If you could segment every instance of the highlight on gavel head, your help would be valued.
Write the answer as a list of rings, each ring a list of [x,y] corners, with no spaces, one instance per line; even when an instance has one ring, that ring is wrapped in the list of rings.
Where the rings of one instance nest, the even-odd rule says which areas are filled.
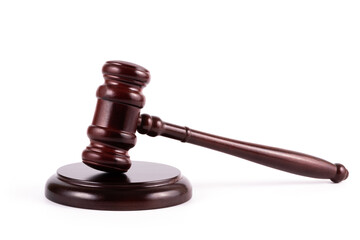
[[[127,151],[136,145],[136,137],[135,133],[140,112],[145,103],[145,98],[141,91],[150,80],[150,74],[148,70],[138,65],[123,61],[107,61],[102,69],[105,83],[98,88],[96,95],[98,99],[96,108],[92,124],[88,128],[87,133],[90,140],[90,145],[83,151],[82,156],[83,162],[90,167],[103,171],[110,172],[126,172],[131,166],[130,158]]]

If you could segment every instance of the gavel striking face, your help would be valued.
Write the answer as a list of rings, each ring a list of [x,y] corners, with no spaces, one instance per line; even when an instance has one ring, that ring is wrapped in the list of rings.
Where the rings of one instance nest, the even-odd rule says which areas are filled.
[[[146,134],[153,137],[158,135],[198,145],[229,154],[260,164],[295,174],[316,178],[330,179],[337,184],[348,177],[348,172],[342,164],[333,164],[322,159],[293,151],[234,140],[209,134],[164,122],[159,117],[152,117],[146,114],[140,115],[140,110],[144,106],[145,100],[142,90],[150,80],[150,74],[146,69],[138,65],[121,61],[109,61],[102,67],[105,83],[98,88],[97,93],[98,100],[92,125],[88,129],[88,133],[91,143],[83,152],[82,157],[84,163],[93,168],[107,172],[125,172],[131,167],[131,163],[128,152],[136,143],[136,130],[142,134]]]

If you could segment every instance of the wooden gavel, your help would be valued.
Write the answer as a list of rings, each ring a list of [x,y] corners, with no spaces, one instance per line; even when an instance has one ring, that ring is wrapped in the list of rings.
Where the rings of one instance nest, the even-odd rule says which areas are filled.
[[[140,110],[146,101],[141,89],[150,81],[150,74],[145,68],[132,63],[121,61],[109,61],[102,67],[105,83],[98,88],[97,93],[98,102],[92,124],[88,129],[88,133],[91,143],[83,152],[82,157],[84,163],[93,168],[108,172],[126,172],[132,165],[127,151],[136,145],[136,130],[140,133],[154,137],[159,135],[223,152],[260,164],[277,169],[295,174],[316,178],[329,179],[335,183],[345,180],[349,174],[346,168],[341,164],[333,164],[322,159],[293,151],[234,140],[209,134],[164,122],[159,117],[152,117],[146,114],[140,115]]]

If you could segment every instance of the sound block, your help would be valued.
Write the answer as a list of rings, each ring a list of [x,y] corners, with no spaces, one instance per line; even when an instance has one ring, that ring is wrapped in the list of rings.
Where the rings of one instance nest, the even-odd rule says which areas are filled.
[[[77,163],[66,165],[58,169],[56,174],[49,178],[46,184],[45,190],[45,194],[48,199],[57,203],[74,207],[101,210],[141,210],[161,208],[177,205],[188,201],[192,195],[192,188],[189,182],[181,173],[177,168],[163,164],[148,162],[133,161],[130,169],[125,173],[106,173],[89,167],[82,163]]]

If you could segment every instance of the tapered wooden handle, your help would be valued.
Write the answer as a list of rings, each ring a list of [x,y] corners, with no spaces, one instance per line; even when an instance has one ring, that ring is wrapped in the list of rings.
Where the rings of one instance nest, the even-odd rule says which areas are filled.
[[[299,175],[316,178],[329,179],[335,183],[341,182],[347,178],[349,173],[345,167],[341,164],[334,164],[319,158],[301,153],[283,149],[239,141],[217,136],[168,123],[164,122],[158,117],[143,114],[138,118],[137,131],[142,134],[146,134],[153,137],[160,135],[166,137],[190,143],[215,150],[236,156],[253,162],[277,169]]]

